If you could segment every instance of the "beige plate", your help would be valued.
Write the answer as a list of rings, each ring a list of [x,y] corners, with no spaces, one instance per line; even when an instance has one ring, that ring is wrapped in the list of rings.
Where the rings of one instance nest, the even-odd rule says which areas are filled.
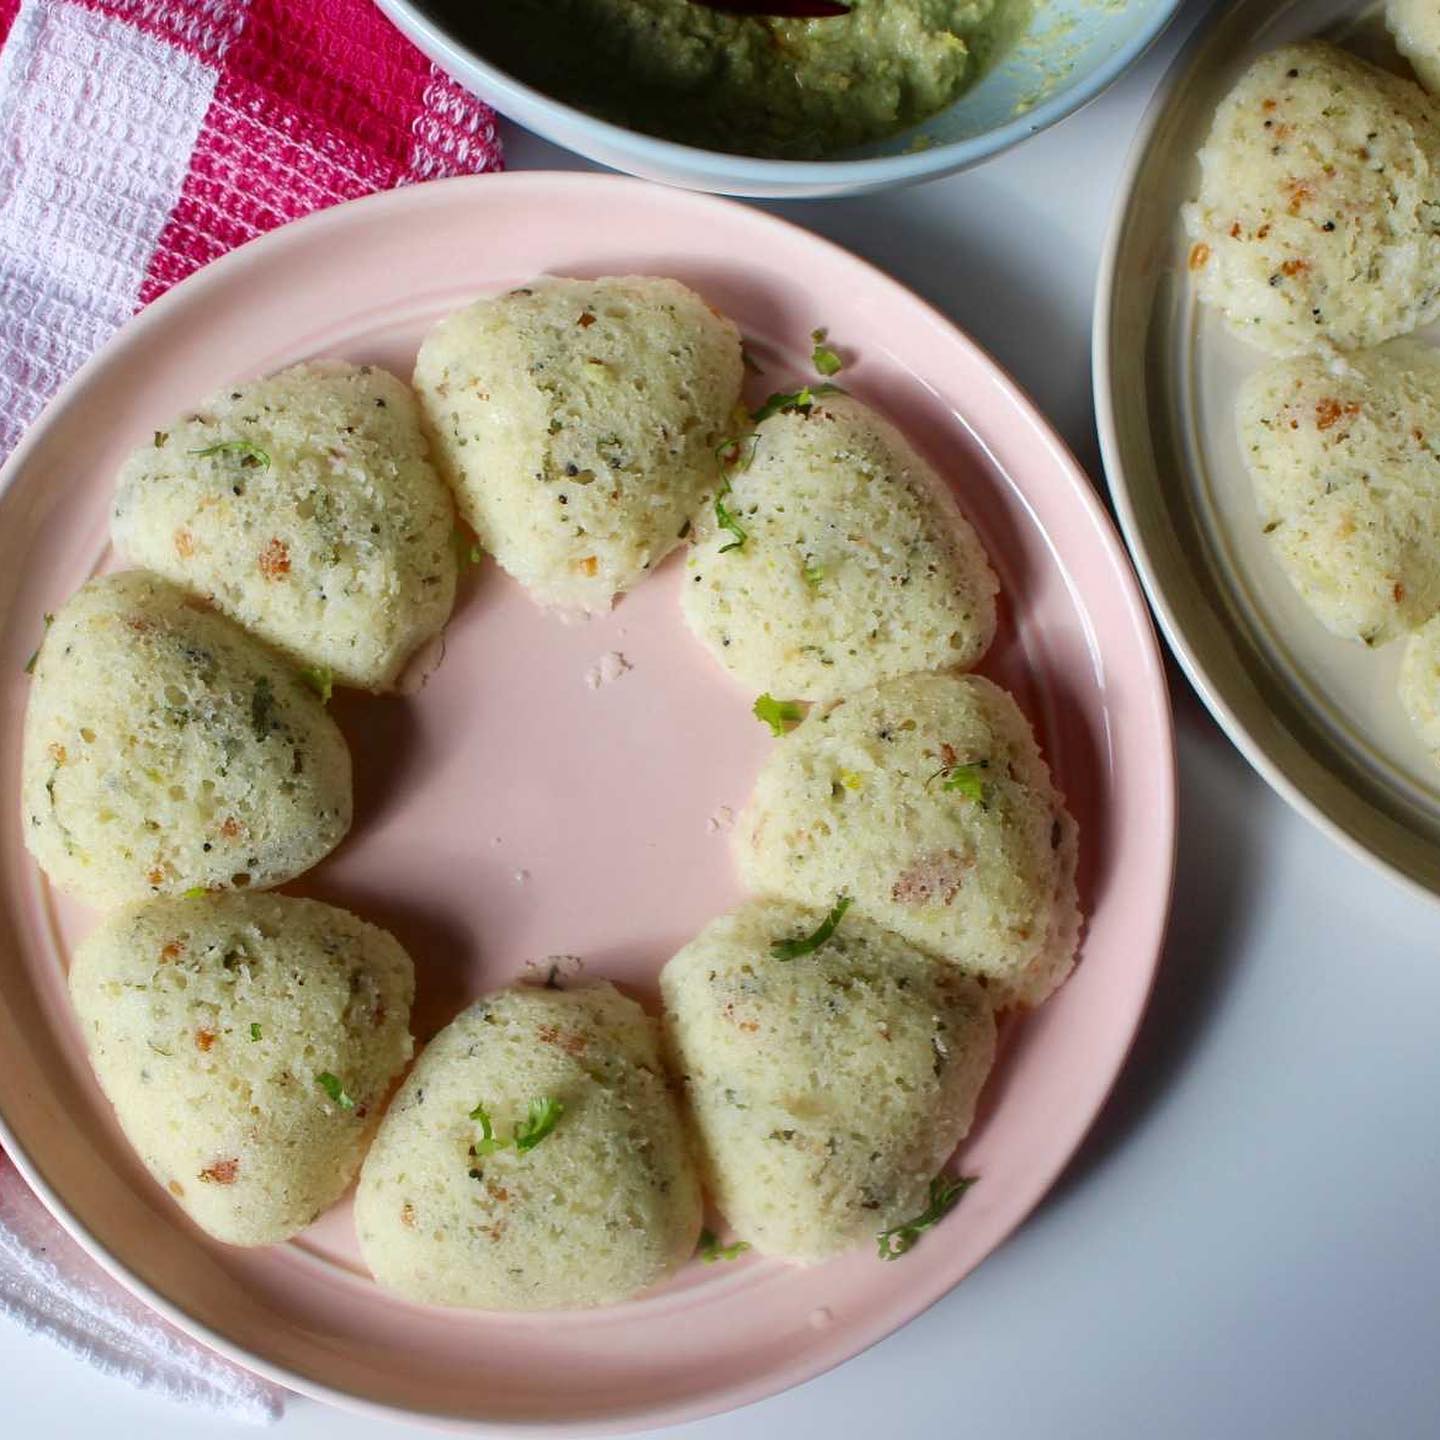
[[[1412,734],[1394,692],[1403,643],[1372,651],[1329,635],[1302,605],[1266,548],[1232,423],[1236,388],[1266,357],[1227,334],[1215,314],[1200,308],[1184,262],[1187,250],[1178,210],[1197,188],[1197,153],[1219,100],[1253,57],[1282,43],[1322,35],[1399,69],[1375,8],[1344,0],[1238,0],[1200,28],[1163,80],[1133,150],[1109,237],[1097,300],[1094,360],[1097,411],[1107,476],[1119,519],[1161,625],[1182,666],[1220,724],[1265,779],[1301,812],[1345,845],[1428,895],[1440,895],[1440,774]]]

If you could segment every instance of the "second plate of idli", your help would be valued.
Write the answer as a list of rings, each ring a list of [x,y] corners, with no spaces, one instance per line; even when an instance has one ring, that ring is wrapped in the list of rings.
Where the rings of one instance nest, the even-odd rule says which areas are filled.
[[[6,468],[0,504],[0,1116],[4,1148],[85,1247],[171,1320],[263,1374],[321,1398],[461,1428],[549,1426],[569,1436],[671,1423],[741,1404],[813,1376],[887,1334],[947,1292],[1026,1216],[1072,1154],[1120,1068],[1149,990],[1168,904],[1174,840],[1172,736],[1158,648],[1128,562],[1086,479],[1042,418],[986,356],[915,296],[842,251],[756,210],[608,176],[531,174],[420,186],[341,207],[284,229],[211,266],[145,311],[58,397]],[[313,868],[284,886],[322,940],[340,908],[394,939],[415,970],[386,979],[385,1027],[408,1013],[417,1056],[363,1169],[358,1198],[341,1197],[375,1117],[370,1102],[406,1057],[387,1028],[358,1043],[323,987],[288,1016],[283,991],[252,987],[213,1025],[209,992],[169,997],[164,1014],[103,1005],[145,946],[199,961],[240,925],[269,945],[268,896],[234,902],[199,929],[212,848],[153,881],[145,844],[131,846],[163,925],[81,952],[100,917],[49,887],[21,842],[21,717],[37,683],[59,711],[111,671],[101,643],[68,656],[67,597],[120,563],[109,547],[117,478],[129,456],[121,530],[127,553],[215,598],[196,625],[242,626],[336,685],[327,713],[351,755],[348,782],[312,804]],[[209,513],[271,468],[284,471],[321,544],[332,490],[374,537],[343,568],[363,634],[404,613],[374,647],[274,608],[247,565],[273,549],[265,513],[240,532]],[[815,385],[818,329],[850,396],[750,420],[679,392],[665,365],[636,376],[610,323],[633,309],[659,338],[668,320],[601,276],[678,280],[711,307],[681,328],[715,343],[714,393],[733,405],[737,327],[747,407]],[[200,1173],[194,1214],[214,1229],[278,1161],[291,1112],[267,1088],[294,1048],[319,1141],[295,1204],[249,1219],[282,1242],[237,1248],[197,1229],[165,1181]],[[438,547],[431,467],[457,489],[532,450],[530,434],[563,437],[546,513],[491,486],[459,507],[495,556],[472,565],[465,531],[452,618],[433,638],[453,576]],[[707,1100],[749,1086],[758,1107],[710,1127],[706,1183],[735,1213],[701,1215],[656,1067],[668,1003],[670,1060]],[[551,398],[511,449],[473,459],[479,400],[506,379],[474,362],[522,331]],[[773,833],[845,814],[794,896],[752,902],[731,856],[771,811]],[[948,887],[971,851],[1010,856],[962,935],[879,931]],[[251,1085],[263,1113],[224,1152],[195,1154],[171,1102]],[[432,418],[430,463],[412,449],[406,409],[378,371],[408,377],[437,320],[454,314],[484,345],[436,343],[420,378]],[[991,972],[994,991],[1038,1000],[1065,976],[1077,903],[1085,922],[1076,969],[1039,1009],[991,1027],[988,990],[917,957],[926,943]],[[649,429],[677,489],[609,537],[605,518],[633,504],[631,440]],[[158,731],[133,803],[146,844],[150,788],[187,790],[204,755]],[[30,794],[44,822],[54,764],[58,825],[92,777],[39,733]],[[568,277],[585,369],[550,364],[548,276]],[[332,397],[339,442],[298,433],[295,390],[263,379],[306,361],[305,390]],[[101,1077],[144,1154],[127,1144],[87,1060],[65,981],[79,952],[78,996],[114,1064]],[[685,526],[719,437],[756,452],[733,468],[715,520]],[[865,461],[863,494],[841,495],[806,456],[828,430]],[[192,1037],[161,1066],[175,1093],[137,1077],[129,1034]],[[380,432],[405,439],[379,508],[360,484]],[[800,955],[830,901],[831,884],[855,892],[832,949]],[[775,635],[728,624],[752,595],[791,597]],[[752,713],[765,688],[812,716],[780,739]],[[836,1186],[809,1217],[790,1204],[834,1148]],[[967,720],[964,754],[922,729],[940,702]],[[549,1052],[472,1049],[486,1035],[554,1031]],[[434,577],[437,604],[390,604],[391,576]],[[862,618],[876,645],[874,673],[850,674],[848,646]],[[819,795],[787,773],[813,754],[841,778]],[[522,1154],[538,1094],[555,1100],[553,1134]],[[905,673],[977,660],[977,679],[916,684]],[[937,862],[933,811],[948,807],[965,825]],[[769,889],[784,858],[768,839],[749,881]],[[884,892],[863,893],[856,874],[878,856],[892,867]],[[253,696],[257,661],[240,656],[225,695]],[[844,725],[822,718],[869,680],[875,691]],[[302,868],[256,853],[256,886]],[[818,1092],[810,1120],[794,1125],[796,1076]],[[810,1023],[849,990],[845,1030]],[[500,1237],[481,1245],[464,1228],[479,1205]],[[757,991],[743,971],[752,954],[781,968]],[[851,1119],[882,1072],[896,1093]],[[776,1162],[769,1181],[747,1175],[756,1146]],[[562,1294],[597,1307],[524,1313]],[[787,472],[804,505],[779,524]],[[819,626],[813,665],[791,630]],[[261,776],[278,739],[251,736]],[[907,739],[870,744],[866,717]],[[875,487],[893,487],[894,509],[866,508]],[[910,504],[938,484],[957,504]],[[731,1016],[754,1028],[712,1045]],[[811,742],[829,724],[844,757]],[[454,1133],[425,1119],[441,1100]]]
[[[1118,514],[1161,624],[1187,674],[1229,735],[1274,788],[1335,838],[1425,894],[1440,894],[1440,779],[1432,720],[1440,695],[1426,624],[1440,602],[1440,465],[1434,421],[1440,402],[1440,98],[1424,92],[1427,53],[1440,65],[1440,29],[1430,0],[1390,0],[1388,7],[1347,0],[1237,0],[1200,28],[1160,87],[1119,195],[1096,305],[1096,401],[1106,468]]]

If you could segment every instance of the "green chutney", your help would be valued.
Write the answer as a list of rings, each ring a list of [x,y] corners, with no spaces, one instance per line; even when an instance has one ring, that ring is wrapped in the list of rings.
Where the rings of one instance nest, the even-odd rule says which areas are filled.
[[[664,138],[709,149],[776,158],[813,159],[884,138],[941,111],[977,80],[1029,6],[1028,0],[853,0],[848,15],[813,19],[755,17],[714,10],[691,0],[478,0],[437,0],[451,24],[476,40],[482,54],[523,81],[603,118]]]

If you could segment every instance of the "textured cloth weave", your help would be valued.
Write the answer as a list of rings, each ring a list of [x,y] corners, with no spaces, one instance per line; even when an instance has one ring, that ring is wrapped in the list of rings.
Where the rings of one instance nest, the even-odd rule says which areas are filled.
[[[0,386],[0,458],[7,454],[50,395],[130,313],[209,260],[279,224],[342,200],[421,179],[500,168],[493,113],[440,73],[366,0],[20,0],[0,0]]]
[[[497,169],[501,161],[492,112],[431,66],[367,0],[0,0],[0,461],[54,392],[130,314],[209,260],[289,219],[368,192],[435,177]],[[280,1414],[282,1393],[184,1337],[116,1285],[51,1219],[9,1162],[0,1155],[0,1312],[131,1382],[232,1418],[264,1421]]]
[[[0,1313],[30,1332],[43,1334],[73,1354],[106,1373],[151,1392],[201,1408],[220,1418],[263,1424],[278,1419],[283,1410],[284,1392],[209,1351],[166,1323],[107,1276],[60,1228],[24,1183],[9,1161],[0,1153]]]

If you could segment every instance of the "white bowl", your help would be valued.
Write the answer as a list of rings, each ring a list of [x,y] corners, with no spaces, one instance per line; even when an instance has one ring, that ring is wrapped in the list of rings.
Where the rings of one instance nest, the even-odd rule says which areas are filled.
[[[1048,0],[1027,37],[951,107],[920,125],[878,143],[822,161],[769,160],[681,145],[610,123],[530,86],[488,61],[426,0],[376,0],[391,20],[448,74],[524,127],[595,161],[638,176],[686,188],[751,197],[794,198],[863,193],[934,178],[974,166],[1067,117],[1106,89],[1145,51],[1177,11],[1182,0]]]

